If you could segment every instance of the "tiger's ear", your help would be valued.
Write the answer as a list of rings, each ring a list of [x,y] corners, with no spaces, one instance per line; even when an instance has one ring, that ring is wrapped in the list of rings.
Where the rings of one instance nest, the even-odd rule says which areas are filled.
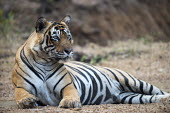
[[[35,25],[36,31],[37,33],[41,32],[45,31],[44,30],[48,25],[48,21],[43,17],[39,17],[36,23],[36,27]]]
[[[62,19],[61,22],[65,22],[63,23],[69,24],[71,20],[71,16],[68,15]]]

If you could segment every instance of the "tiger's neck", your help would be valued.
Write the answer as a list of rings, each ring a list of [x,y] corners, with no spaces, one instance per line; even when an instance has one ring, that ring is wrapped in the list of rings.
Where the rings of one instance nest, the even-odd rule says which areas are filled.
[[[50,67],[54,65],[60,64],[57,59],[51,58],[43,51],[40,44],[41,40],[40,40],[35,32],[33,32],[30,36],[26,43],[26,47],[28,51],[28,56],[32,57],[29,59],[33,61],[31,62],[34,62],[34,64],[41,65],[41,66]]]
[[[47,55],[40,51],[38,51],[34,49],[32,49],[30,53],[32,58],[31,59],[34,63],[35,64],[40,65],[46,67],[52,67],[60,64],[58,60],[50,58],[49,59]]]
[[[63,65],[65,64],[60,63],[56,60],[51,59],[47,59],[41,56],[38,55],[42,52],[35,51],[30,49],[28,45],[26,43],[26,46],[25,44],[21,50],[21,52],[20,56],[22,61],[25,62],[25,63],[27,66],[32,68],[32,70],[34,70],[39,75],[42,80],[47,80],[52,74],[54,70],[58,71],[58,68],[63,69],[64,67]]]

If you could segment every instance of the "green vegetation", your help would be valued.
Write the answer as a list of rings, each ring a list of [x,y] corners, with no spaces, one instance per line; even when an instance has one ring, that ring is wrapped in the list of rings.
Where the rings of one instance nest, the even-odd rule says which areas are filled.
[[[153,42],[154,40],[153,36],[149,35],[146,35],[142,36],[138,38],[139,40],[140,41],[141,41],[145,44],[149,44]]]
[[[80,60],[82,62],[84,62],[89,59],[88,58],[86,55],[83,55]]]
[[[9,12],[5,15],[2,9],[0,9],[0,34],[2,34],[2,36],[6,38],[8,34],[9,33],[10,33],[13,28],[14,18],[14,13],[11,11]]]
[[[106,56],[97,56],[99,55],[95,56],[91,59],[90,64],[94,64],[93,65],[103,61],[106,60]]]
[[[106,60],[106,56],[102,56],[98,55],[94,56],[90,56],[83,54],[85,55],[81,56],[80,60],[77,59],[77,61],[85,62],[88,63],[93,64],[93,65],[103,61]]]

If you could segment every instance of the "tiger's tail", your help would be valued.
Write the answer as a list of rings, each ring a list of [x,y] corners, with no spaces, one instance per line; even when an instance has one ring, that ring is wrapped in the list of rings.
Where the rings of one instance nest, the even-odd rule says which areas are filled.
[[[127,104],[138,104],[153,103],[161,103],[159,102],[164,103],[170,103],[170,94],[160,95],[148,95],[142,94],[131,92],[123,92],[119,94],[119,98],[118,99],[120,103]]]

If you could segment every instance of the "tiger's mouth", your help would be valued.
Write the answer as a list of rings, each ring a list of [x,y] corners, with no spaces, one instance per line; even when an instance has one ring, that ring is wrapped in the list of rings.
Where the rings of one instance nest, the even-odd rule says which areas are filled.
[[[55,57],[60,60],[66,60],[72,57],[73,55],[73,51],[72,51],[68,53],[64,51],[65,52],[56,52]]]

